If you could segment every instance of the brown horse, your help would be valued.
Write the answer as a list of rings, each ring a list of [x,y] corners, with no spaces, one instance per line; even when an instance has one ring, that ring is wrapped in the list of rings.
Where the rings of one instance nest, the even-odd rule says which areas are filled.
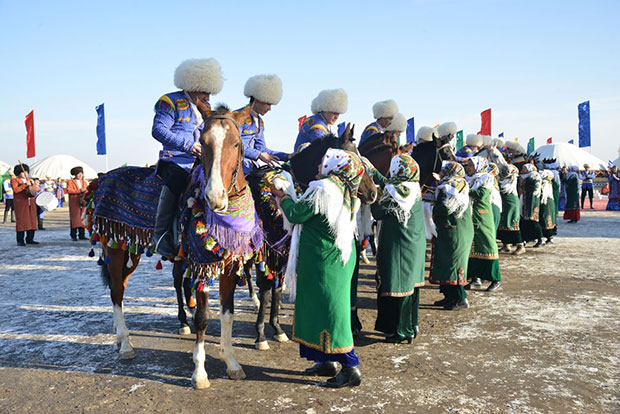
[[[214,112],[199,102],[198,107],[205,120],[204,127],[200,137],[201,150],[201,161],[205,180],[204,199],[209,209],[217,213],[226,211],[229,202],[239,198],[249,190],[241,167],[244,147],[240,135],[239,124],[249,116],[250,107],[238,113],[231,113],[226,107],[218,107]],[[220,339],[220,356],[227,365],[227,374],[230,379],[244,379],[246,374],[234,357],[232,345],[232,332],[234,305],[234,293],[236,285],[236,278],[225,275],[243,275],[243,262],[232,255],[224,260],[222,275],[219,280],[221,334]],[[205,366],[204,334],[209,321],[208,302],[208,293],[201,289],[196,289],[197,308],[194,319],[196,338],[193,354],[195,368],[192,377],[192,383],[195,388],[202,389],[210,386]]]

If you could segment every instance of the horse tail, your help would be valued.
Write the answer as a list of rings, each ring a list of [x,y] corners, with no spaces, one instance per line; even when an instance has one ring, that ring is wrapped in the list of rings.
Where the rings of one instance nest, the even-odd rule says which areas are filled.
[[[110,286],[111,278],[107,263],[106,265],[105,261],[104,262],[101,266],[101,270],[100,274],[102,282],[104,286],[109,288]],[[105,256],[105,251],[104,254]]]

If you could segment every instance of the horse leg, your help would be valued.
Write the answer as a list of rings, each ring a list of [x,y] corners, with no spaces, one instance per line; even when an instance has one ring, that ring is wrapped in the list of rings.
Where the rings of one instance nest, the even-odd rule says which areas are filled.
[[[183,282],[182,282],[185,299],[187,305],[192,315],[192,317],[194,317],[196,308],[196,302],[192,294],[191,279],[189,278],[183,278]]]
[[[191,330],[188,323],[184,305],[183,288],[183,261],[175,261],[173,265],[173,273],[174,285],[176,293],[178,309],[178,318],[180,323],[180,327],[178,333],[182,335],[187,335],[191,333]]]
[[[268,350],[269,346],[264,333],[264,324],[266,309],[269,300],[270,290],[271,292],[270,286],[266,286],[267,282],[264,272],[257,269],[257,286],[259,289],[258,299],[259,297],[259,307],[255,326],[257,334],[257,338],[255,344],[256,349],[261,350]]]
[[[235,380],[244,379],[246,376],[241,366],[235,359],[232,344],[232,333],[234,306],[234,293],[236,285],[236,278],[235,274],[240,273],[244,270],[240,267],[237,271],[227,272],[226,269],[224,273],[220,278],[220,302],[221,306],[220,315],[221,328],[220,345],[220,358],[223,359],[227,366],[227,374],[229,378]],[[233,262],[228,266],[234,266]]]
[[[138,265],[140,256],[131,254],[133,265],[127,269],[126,265],[131,253],[118,249],[106,248],[106,254],[109,258],[109,262],[107,269],[109,273],[111,298],[113,306],[114,328],[117,338],[117,343],[121,359],[131,359],[135,358],[135,352],[129,338],[129,332],[125,323],[123,311],[123,297],[129,278]]]
[[[195,364],[195,368],[191,379],[193,387],[197,389],[204,389],[209,387],[210,385],[204,364],[206,359],[204,343],[204,339],[206,328],[209,322],[208,297],[208,292],[196,291],[196,311],[193,322],[196,334],[196,340],[193,352],[193,360]]]
[[[272,293],[270,313],[270,324],[275,332],[274,336],[274,340],[281,343],[288,342],[288,338],[286,334],[279,324],[279,313],[281,300],[282,290],[281,286],[277,288],[275,287],[276,285],[275,281],[272,281],[272,287],[271,291]]]
[[[244,270],[245,278],[248,287],[249,295],[255,306],[255,310],[258,310],[260,306],[260,301],[256,294],[254,286],[252,283],[252,267],[254,263],[254,256],[251,259],[244,263]]]

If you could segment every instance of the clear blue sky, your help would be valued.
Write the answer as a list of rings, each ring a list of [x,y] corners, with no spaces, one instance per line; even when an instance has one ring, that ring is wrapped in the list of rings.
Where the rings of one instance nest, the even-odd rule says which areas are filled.
[[[593,154],[605,160],[618,158],[619,139],[616,125],[620,119],[620,1],[462,1],[420,0],[416,1],[285,2],[135,1],[68,2],[64,1],[0,1],[0,75],[3,97],[0,101],[0,160],[13,164],[26,158],[24,116],[34,108],[38,159],[58,153],[74,155],[100,171],[105,163],[95,150],[96,105],[105,102],[110,169],[123,163],[138,165],[155,162],[161,145],[151,137],[152,107],[160,95],[174,90],[173,71],[185,58],[214,57],[220,61],[226,79],[223,91],[211,100],[236,108],[246,104],[242,86],[250,75],[275,72],[283,79],[284,99],[265,117],[267,142],[271,148],[291,152],[297,132],[297,117],[310,113],[310,101],[322,89],[342,87],[349,93],[349,110],[340,119],[356,123],[357,135],[372,119],[371,107],[375,101],[394,98],[406,117],[416,116],[416,127],[454,120],[466,134],[479,131],[481,110],[493,108],[493,136],[503,131],[506,137],[519,137],[523,146],[534,135],[538,147],[549,137],[560,143],[577,137],[577,103],[591,100]]]

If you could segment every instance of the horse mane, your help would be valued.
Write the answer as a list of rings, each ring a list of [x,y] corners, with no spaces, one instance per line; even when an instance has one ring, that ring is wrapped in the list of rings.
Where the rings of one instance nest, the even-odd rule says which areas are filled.
[[[225,115],[231,112],[229,108],[226,104],[221,103],[216,106],[215,110],[213,110],[212,115]]]

